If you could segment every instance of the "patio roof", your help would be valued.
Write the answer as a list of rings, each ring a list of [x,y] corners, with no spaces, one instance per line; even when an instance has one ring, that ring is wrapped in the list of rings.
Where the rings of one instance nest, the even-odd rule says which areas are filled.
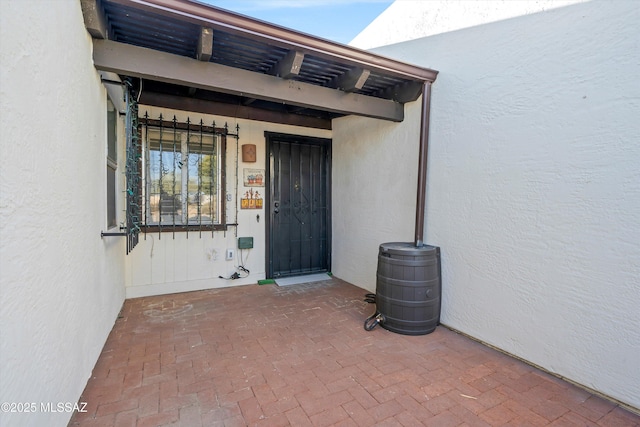
[[[437,71],[409,64],[193,1],[183,0],[81,0],[86,28],[93,37],[94,63],[98,70],[136,79],[141,87],[140,102],[152,105],[258,120],[330,129],[332,118],[348,115],[358,115],[402,122],[404,115],[404,103],[416,100],[422,92],[424,84],[435,81]]]

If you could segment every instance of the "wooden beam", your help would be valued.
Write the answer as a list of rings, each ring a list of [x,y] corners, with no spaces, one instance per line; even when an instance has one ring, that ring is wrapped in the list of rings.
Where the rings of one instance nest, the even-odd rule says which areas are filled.
[[[192,98],[189,98],[152,92],[143,92],[140,97],[139,104],[168,108],[185,111],[189,111],[222,116],[274,123],[330,130],[332,126],[331,120],[293,114],[289,114],[261,109],[240,105],[236,105]]]
[[[291,50],[287,53],[284,58],[277,63],[273,65],[271,69],[268,74],[274,75],[280,77],[284,79],[288,79],[298,75],[300,71],[302,63],[304,59],[304,54],[300,52]]]
[[[102,81],[106,89],[110,99],[119,113],[126,113],[127,105],[126,107],[123,84],[120,78],[117,74],[103,71],[99,72]]]
[[[100,39],[108,39],[108,32],[106,24],[106,19],[103,13],[98,0],[81,0],[81,7],[86,28],[92,37]]]
[[[399,122],[404,119],[404,109],[401,103],[354,93],[346,93],[333,89],[291,80],[284,80],[273,76],[226,66],[210,62],[204,62],[181,56],[111,41],[93,39],[93,54],[94,64],[97,69],[135,77],[260,99],[348,115],[357,115]]]
[[[209,26],[233,33],[253,40],[268,41],[272,44],[288,49],[292,49],[323,58],[346,63],[366,69],[403,78],[422,80],[435,81],[438,71],[416,66],[370,52],[295,31],[280,26],[241,15],[200,2],[180,0],[108,0],[112,3],[118,4],[190,22],[199,25]]]
[[[419,82],[406,82],[408,83],[399,84],[393,87],[381,91],[380,95],[386,98],[390,98],[398,102],[403,103],[415,101],[419,97],[422,92],[423,83]]]
[[[351,92],[362,89],[368,78],[370,74],[370,70],[358,68],[355,68],[335,78],[331,85],[331,86],[347,92]]]
[[[289,113],[296,114],[302,111],[306,110],[306,108],[302,107],[292,106],[288,106],[287,108],[287,112]]]
[[[213,54],[213,28],[208,28],[202,27],[200,32],[198,44],[197,57],[198,60],[208,62]]]

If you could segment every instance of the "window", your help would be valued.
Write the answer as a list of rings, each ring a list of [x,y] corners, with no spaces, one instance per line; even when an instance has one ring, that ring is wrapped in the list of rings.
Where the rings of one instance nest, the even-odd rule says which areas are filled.
[[[224,136],[216,133],[213,127],[172,122],[162,122],[146,120],[144,128],[145,190],[145,221],[147,227],[168,227],[168,231],[177,229],[186,229],[198,227],[211,229],[224,224],[223,169],[223,154]]]
[[[107,228],[112,228],[117,225],[116,202],[117,174],[117,112],[111,101],[107,101],[107,151],[106,168],[107,190]]]

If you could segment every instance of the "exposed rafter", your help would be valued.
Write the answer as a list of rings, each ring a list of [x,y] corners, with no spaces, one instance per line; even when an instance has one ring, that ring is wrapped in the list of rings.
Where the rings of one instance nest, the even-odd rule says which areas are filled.
[[[202,27],[200,33],[198,43],[197,55],[197,59],[201,61],[209,61],[213,53],[213,29],[204,27]]]
[[[286,80],[272,76],[229,67],[210,62],[204,62],[181,56],[111,41],[94,39],[93,56],[95,67],[99,70],[115,72],[121,74],[191,87],[294,105],[304,107],[324,110],[340,114],[351,114],[402,122],[404,116],[403,105],[394,101],[352,93],[345,93],[337,90],[301,82]]]
[[[351,92],[362,89],[368,78],[370,74],[370,70],[367,70],[359,68],[355,68],[337,77],[329,86],[342,90],[346,92]]]
[[[93,38],[104,39],[108,38],[108,34],[106,21],[99,4],[97,0],[81,0],[81,7],[86,28]]]
[[[403,84],[399,85],[383,90],[381,93],[377,94],[387,99],[391,99],[398,102],[403,103],[414,101],[418,99],[422,92],[423,84],[419,82],[410,82]]]
[[[299,74],[304,59],[304,55],[302,52],[294,51],[289,51],[284,58],[275,64],[270,70],[269,74],[277,76],[286,79],[296,76]]]

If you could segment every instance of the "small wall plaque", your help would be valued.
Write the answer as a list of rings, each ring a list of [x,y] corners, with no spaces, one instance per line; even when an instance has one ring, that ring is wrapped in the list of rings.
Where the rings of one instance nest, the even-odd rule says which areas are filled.
[[[246,192],[243,198],[241,198],[241,209],[263,209],[263,201],[262,197],[258,191],[254,191],[251,189]]]
[[[245,144],[243,145],[242,146],[242,161],[245,162],[256,162],[256,145],[252,144]]]
[[[244,171],[244,178],[243,183],[245,187],[264,187],[265,183],[264,184],[265,169],[246,169],[245,167]]]

